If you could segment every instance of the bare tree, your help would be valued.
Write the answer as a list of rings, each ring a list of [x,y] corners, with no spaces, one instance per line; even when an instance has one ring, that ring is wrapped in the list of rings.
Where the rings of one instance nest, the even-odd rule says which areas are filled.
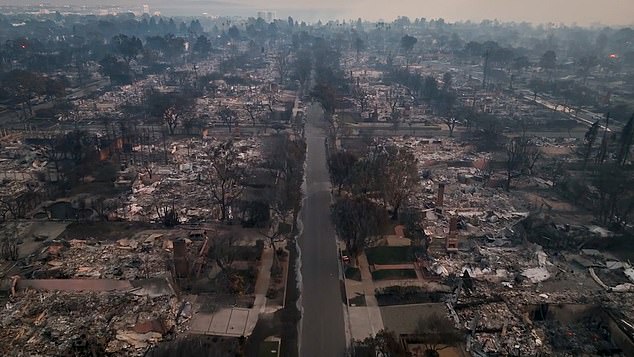
[[[587,162],[591,155],[595,144],[598,133],[599,125],[598,119],[588,130],[585,135],[584,140],[584,149],[583,158],[584,162],[583,167],[586,168]]]
[[[505,189],[509,192],[512,180],[531,173],[535,164],[541,155],[537,147],[525,135],[520,137],[513,138],[507,143],[506,152],[505,168],[506,172],[506,180]]]
[[[211,160],[208,176],[211,194],[213,201],[221,207],[221,220],[227,220],[229,217],[230,210],[235,200],[240,197],[243,190],[242,182],[245,176],[245,170],[242,166],[238,150],[233,141],[229,140],[212,147],[208,154]]]
[[[255,127],[256,122],[261,112],[261,105],[254,103],[249,102],[244,105],[244,110],[248,113],[250,118],[251,118],[252,124]]]
[[[444,123],[447,125],[449,132],[449,136],[453,138],[453,134],[455,127],[458,123],[458,121],[456,117],[452,115],[448,116],[443,118]]]
[[[458,122],[454,108],[456,100],[456,96],[454,93],[447,90],[443,90],[439,92],[437,97],[434,102],[435,109],[443,121],[447,125],[449,132],[449,136],[453,138],[453,133],[456,126]]]
[[[394,130],[394,131],[398,130],[401,124],[401,115],[400,111],[396,110],[397,111],[392,112],[389,118],[392,125],[392,127]]]
[[[166,227],[173,227],[180,224],[180,219],[175,204],[175,199],[173,198],[170,200],[156,200],[154,206],[159,219]]]
[[[262,236],[266,237],[269,241],[270,247],[274,250],[274,255],[273,265],[275,269],[279,269],[279,260],[277,252],[277,248],[276,243],[282,243],[285,241],[288,234],[291,233],[291,227],[290,225],[280,221],[282,217],[277,217],[273,222],[267,229],[262,229],[258,231]]]
[[[18,249],[16,240],[8,237],[4,237],[0,243],[0,255],[3,259],[11,261],[16,261],[18,258]]]
[[[233,231],[222,233],[215,237],[214,236],[212,247],[210,251],[210,256],[216,263],[223,272],[230,272],[232,269],[232,265],[237,255],[237,240]]]
[[[45,78],[30,71],[20,70],[16,69],[6,74],[2,85],[6,86],[4,89],[16,103],[21,103],[21,109],[23,114],[23,118],[26,119],[33,114],[33,109],[32,100],[36,98],[39,95],[44,93]]]
[[[417,189],[420,181],[417,165],[417,159],[409,148],[402,148],[395,145],[389,145],[371,144],[365,157],[354,166],[352,176],[354,180],[351,185],[353,192],[361,193],[373,198],[382,200],[386,207],[392,207],[392,219],[397,219],[400,207]]]
[[[598,193],[597,208],[594,210],[600,220],[604,223],[615,223],[623,227],[629,222],[629,218],[634,210],[634,192],[632,188],[634,184],[632,177],[629,173],[628,167],[626,166],[634,133],[634,114],[623,128],[614,153],[608,152],[609,147],[607,143],[609,139],[605,129],[601,150],[599,164],[597,168],[592,182]]]
[[[0,239],[0,258],[11,261],[16,261],[19,257],[19,252],[17,242],[17,226],[12,229],[6,229],[4,233]]]
[[[24,193],[14,194],[0,197],[0,208],[2,211],[2,216],[3,220],[6,219],[8,213],[12,219],[16,219],[23,218],[26,213],[26,201],[22,197]]]
[[[163,115],[163,119],[169,131],[170,135],[174,134],[175,130],[179,123],[179,115],[177,111],[176,110],[175,106],[170,106],[164,111]]]
[[[258,230],[258,233],[265,237],[269,240],[269,244],[271,248],[276,249],[275,243],[283,241],[285,237],[283,232],[280,228],[280,224],[279,220],[275,220],[273,224],[272,222],[267,228]]]
[[[395,113],[397,105],[399,101],[399,99],[398,88],[393,87],[389,87],[391,88],[386,92],[386,100],[390,106],[391,114]]]
[[[237,126],[238,122],[238,113],[234,110],[230,108],[226,107],[225,107],[219,111],[218,115],[223,122],[227,127],[230,133],[231,133],[232,128],[233,126]]]
[[[617,164],[621,166],[625,165],[629,156],[632,143],[634,139],[634,113],[632,115],[623,129],[620,136],[619,141],[619,149],[617,153]]]
[[[116,198],[105,198],[104,196],[100,196],[92,201],[92,207],[95,211],[100,219],[105,220],[107,219],[109,214],[116,211],[121,205],[121,201]]]
[[[188,135],[192,135],[193,131],[193,129],[198,129],[200,133],[200,131],[202,126],[202,118],[198,116],[194,115],[187,115],[182,121],[183,128],[184,128],[187,134]]]
[[[143,161],[142,168],[146,175],[147,174],[149,179],[152,180],[155,167],[155,166],[154,162],[150,161],[148,156],[148,159]]]
[[[393,129],[396,130],[399,128],[401,121],[401,113],[397,107],[398,103],[403,100],[400,95],[397,87],[391,87],[386,93],[386,100],[390,107],[390,116],[389,120],[392,124]]]
[[[209,253],[209,258],[213,260],[221,270],[222,274],[219,275],[224,283],[229,293],[237,295],[241,295],[245,292],[246,284],[243,276],[238,273],[233,267],[233,262],[239,258],[239,237],[236,231],[232,230],[227,232],[224,232],[214,237]]]
[[[359,104],[360,108],[360,112],[364,112],[367,109],[369,100],[368,99],[368,95],[366,91],[366,90],[359,86],[354,86],[353,88],[353,92],[352,92],[354,99],[356,99]]]
[[[610,131],[609,127],[610,119],[610,114],[609,111],[606,115],[606,122],[604,128],[603,135],[600,148],[596,158],[596,164],[603,164],[606,160],[608,155],[610,136],[609,138],[608,132]]]
[[[397,220],[400,207],[403,202],[415,192],[419,184],[419,176],[417,166],[417,160],[413,153],[408,149],[395,146],[389,146],[385,148],[381,168],[383,180],[381,180],[381,191],[384,196],[384,200],[392,207],[392,218]]]
[[[275,66],[280,76],[280,84],[283,84],[286,77],[287,77],[289,70],[289,53],[287,52],[279,52],[275,58]]]
[[[360,52],[364,50],[366,46],[364,42],[361,38],[358,37],[354,40],[353,45],[354,50],[355,49],[356,53],[356,57],[357,63],[359,60]]]
[[[285,217],[289,211],[293,216],[292,222],[295,222],[301,205],[302,196],[300,188],[303,182],[303,173],[306,150],[306,144],[303,139],[299,139],[292,140],[287,134],[280,134],[275,142],[274,146],[267,161],[269,167],[275,175],[277,183],[274,203],[272,207],[274,211]]]

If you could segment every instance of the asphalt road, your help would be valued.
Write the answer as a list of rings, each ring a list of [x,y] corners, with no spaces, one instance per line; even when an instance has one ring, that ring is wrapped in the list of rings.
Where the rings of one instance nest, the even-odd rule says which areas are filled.
[[[303,286],[302,293],[302,304],[303,308],[300,353],[301,357],[343,356],[346,349],[346,341],[343,314],[343,306],[340,287],[338,262],[334,228],[330,219],[330,183],[326,163],[326,155],[324,142],[325,136],[323,131],[312,124],[321,119],[321,111],[313,106],[308,112],[308,122],[306,126],[307,153],[306,164],[306,196],[302,210],[303,234],[300,240],[302,265],[301,269]]]

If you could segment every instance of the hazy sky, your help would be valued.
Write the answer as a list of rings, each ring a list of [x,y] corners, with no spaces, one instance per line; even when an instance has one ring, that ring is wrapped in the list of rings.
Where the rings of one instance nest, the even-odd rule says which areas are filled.
[[[355,0],[357,10],[363,12],[365,16],[374,18],[387,17],[394,17],[406,12],[410,17],[422,16],[429,18],[442,17],[449,20],[472,20],[493,19],[538,22],[560,22],[586,24],[597,22],[608,24],[633,24],[634,0],[397,0],[393,1],[361,0]]]
[[[293,8],[312,7],[318,9],[331,9],[341,11],[344,16],[355,18],[359,16],[374,20],[381,18],[390,20],[399,15],[406,15],[412,18],[418,17],[435,18],[442,17],[449,21],[460,20],[471,20],[494,19],[519,21],[542,22],[559,22],[585,24],[597,23],[627,25],[634,23],[634,0],[394,0],[390,1],[380,0],[283,0],[260,1],[252,0],[246,2],[257,4],[268,3],[270,8]]]
[[[115,4],[141,5],[145,3],[150,4],[152,11],[159,10],[167,15],[171,13],[196,15],[204,12],[221,15],[255,16],[257,10],[275,10],[279,18],[291,15],[297,18],[313,21],[319,18],[326,20],[334,17],[347,19],[361,17],[371,20],[383,19],[391,20],[400,15],[405,15],[411,18],[422,17],[429,19],[441,17],[449,21],[466,20],[498,19],[502,21],[527,21],[535,23],[544,23],[548,22],[585,25],[600,23],[608,25],[634,25],[634,0],[169,0],[168,0],[0,0],[0,4],[13,2],[30,3]]]

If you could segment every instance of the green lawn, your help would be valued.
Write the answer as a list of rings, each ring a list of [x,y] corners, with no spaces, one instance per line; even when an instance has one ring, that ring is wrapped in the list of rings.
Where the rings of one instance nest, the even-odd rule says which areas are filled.
[[[404,305],[406,304],[433,303],[441,302],[446,297],[446,293],[433,292],[425,291],[423,288],[415,286],[401,286],[395,285],[386,288],[376,289],[375,294],[379,306]]]
[[[398,246],[396,247],[380,246],[378,247],[369,248],[365,250],[368,261],[371,264],[383,265],[388,264],[397,264],[410,263],[414,261],[414,254],[413,247],[409,246]]]
[[[258,353],[258,357],[279,357],[280,349],[280,345],[279,341],[263,341],[260,345]]]
[[[372,272],[373,280],[388,280],[409,279],[416,279],[417,277],[416,272],[412,269],[390,269],[386,270],[379,270]]]
[[[350,299],[349,302],[350,306],[366,306],[365,295],[359,295],[355,297]]]
[[[357,281],[361,281],[361,274],[359,268],[349,266],[351,267],[347,267],[345,271],[345,278]]]

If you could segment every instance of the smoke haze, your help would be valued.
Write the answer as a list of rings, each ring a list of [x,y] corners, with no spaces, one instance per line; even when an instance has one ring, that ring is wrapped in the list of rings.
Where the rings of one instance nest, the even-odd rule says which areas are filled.
[[[159,10],[166,15],[200,15],[204,13],[215,15],[255,16],[258,10],[274,11],[279,18],[290,16],[310,21],[325,20],[333,18],[346,19],[355,19],[359,17],[370,20],[392,20],[398,16],[407,16],[412,19],[423,17],[428,19],[443,18],[448,21],[480,21],[484,19],[519,22],[524,21],[535,23],[560,23],[586,25],[600,24],[609,25],[630,25],[634,23],[634,0],[533,0],[529,1],[511,0],[399,0],[395,1],[375,0],[268,0],[191,0],[177,1],[155,0],[141,0],[137,2],[121,0],[102,1],[88,0],[53,0],[45,2],[50,4],[99,5],[141,6],[145,3],[150,5],[153,11]],[[23,1],[6,0],[6,3],[23,4],[39,4],[44,2],[29,0]]]

